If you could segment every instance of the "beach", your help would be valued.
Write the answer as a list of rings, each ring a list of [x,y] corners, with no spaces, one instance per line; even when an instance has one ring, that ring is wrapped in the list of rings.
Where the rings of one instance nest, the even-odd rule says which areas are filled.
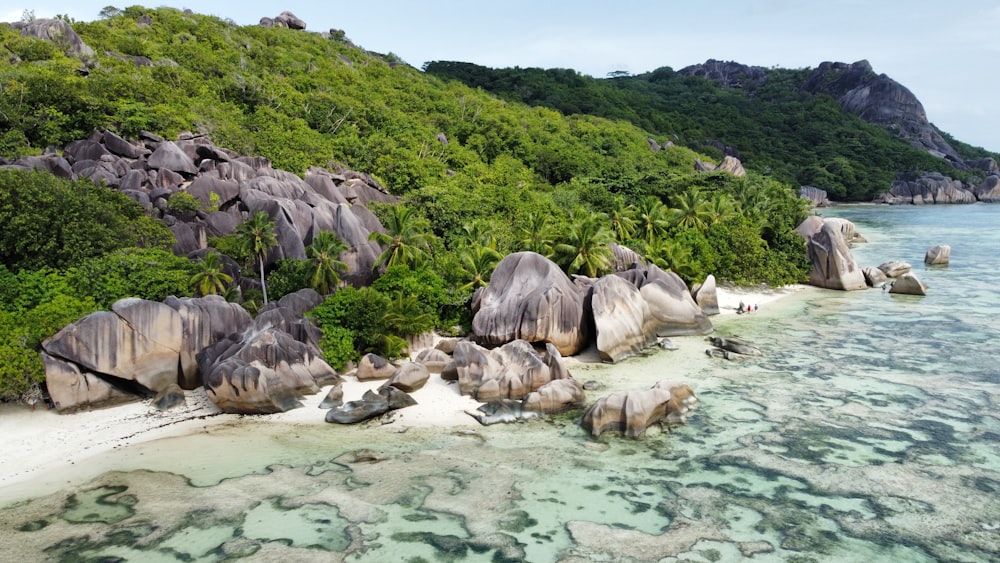
[[[102,454],[161,439],[211,431],[214,427],[237,424],[325,424],[325,410],[317,408],[331,387],[323,387],[320,392],[302,399],[303,407],[272,415],[239,415],[222,413],[209,399],[204,388],[186,392],[186,405],[167,411],[157,411],[148,400],[95,410],[64,414],[38,407],[34,411],[23,405],[0,405],[0,475],[0,505],[92,479],[105,470],[100,461]],[[480,402],[459,394],[457,383],[446,382],[433,373],[426,385],[412,394],[418,405],[390,412],[381,419],[387,431],[399,432],[409,428],[477,428],[480,424],[466,412],[479,408]],[[757,305],[759,309],[750,315],[768,315],[768,305],[783,297],[810,288],[797,285],[780,288],[748,288],[718,287],[718,298],[721,315],[735,315],[739,303]],[[703,353],[703,336],[671,338],[680,345],[685,362],[700,363],[710,361]],[[381,386],[382,380],[360,382],[350,374],[343,377],[344,402],[359,399],[365,392]],[[588,365],[600,363],[596,350],[590,349],[579,355],[562,359],[572,375],[575,369],[586,375]]]

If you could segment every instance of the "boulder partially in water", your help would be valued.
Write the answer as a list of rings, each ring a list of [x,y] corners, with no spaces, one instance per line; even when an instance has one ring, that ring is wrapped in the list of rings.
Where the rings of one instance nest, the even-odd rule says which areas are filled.
[[[598,400],[587,410],[581,422],[582,426],[595,437],[609,431],[618,432],[629,438],[640,438],[649,427],[655,424],[683,424],[686,420],[686,415],[698,400],[688,385],[671,382],[662,382],[650,389],[613,393]]]
[[[542,414],[555,414],[584,407],[586,403],[586,397],[583,386],[576,380],[572,378],[566,378],[552,381],[544,385],[537,390],[528,394],[523,401],[523,411],[534,412]]]
[[[831,218],[827,219],[811,216],[796,228],[797,232],[807,240],[807,253],[813,267],[809,275],[809,284],[826,289],[852,290],[865,289],[867,285],[861,270],[858,266],[850,250],[849,241],[855,237],[854,225],[849,221]]]
[[[887,277],[893,278],[897,278],[906,273],[910,272],[912,268],[910,263],[900,260],[893,260],[884,263],[878,266],[878,269],[882,271]]]
[[[937,245],[932,247],[926,252],[924,260],[925,264],[932,265],[949,265],[951,248],[949,245]]]
[[[924,296],[927,294],[927,286],[912,273],[907,273],[902,275],[894,281],[889,291],[891,294],[902,294]]]

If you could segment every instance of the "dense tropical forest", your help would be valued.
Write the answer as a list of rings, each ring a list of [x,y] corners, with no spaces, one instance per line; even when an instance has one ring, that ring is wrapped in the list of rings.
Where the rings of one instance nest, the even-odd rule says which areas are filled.
[[[60,149],[97,131],[109,131],[130,140],[148,132],[171,140],[184,132],[207,136],[218,146],[272,160],[274,167],[302,176],[309,167],[343,167],[369,174],[401,200],[399,204],[370,204],[387,232],[372,234],[383,250],[371,287],[343,287],[343,242],[330,234],[315,237],[302,260],[284,260],[265,269],[263,255],[273,242],[274,220],[254,214],[229,236],[210,239],[208,253],[176,257],[161,212],[148,213],[122,193],[86,180],[73,181],[42,173],[0,169],[0,400],[15,400],[44,380],[39,343],[72,321],[126,296],[160,300],[168,296],[224,295],[254,312],[266,301],[308,286],[329,297],[313,314],[323,331],[321,346],[330,364],[341,368],[370,350],[390,356],[402,352],[405,337],[435,328],[446,332],[468,330],[472,292],[488,283],[493,267],[506,254],[527,249],[549,256],[569,274],[596,276],[611,270],[611,242],[627,247],[692,284],[713,273],[724,284],[782,284],[803,281],[808,267],[803,241],[792,231],[810,212],[795,192],[817,174],[838,174],[845,194],[859,197],[892,180],[879,162],[903,160],[931,170],[936,163],[898,148],[884,131],[847,116],[830,101],[800,98],[790,86],[799,71],[781,71],[766,95],[775,105],[757,106],[703,79],[681,78],[664,68],[647,76],[594,80],[570,71],[475,71],[476,79],[417,70],[391,54],[368,53],[338,31],[321,34],[279,27],[237,26],[231,21],[169,9],[107,7],[97,22],[66,21],[92,51],[81,52],[69,41],[36,39],[0,23],[0,157],[8,160]],[[725,172],[696,172],[695,161],[718,162],[723,154],[703,140],[720,139],[737,145],[750,166],[745,178]],[[182,191],[171,195],[166,213],[178,216],[205,211],[200,203]],[[224,258],[240,265],[242,284],[226,271]],[[832,172],[834,160],[854,172]],[[845,146],[858,154],[831,156]]]
[[[593,79],[569,69],[514,68],[493,69],[469,63],[437,61],[424,65],[425,72],[446,79],[454,79],[506,99],[558,110],[566,115],[587,114],[632,123],[656,136],[719,158],[726,146],[737,151],[745,167],[793,185],[814,185],[827,191],[832,200],[844,201],[869,201],[886,190],[903,173],[936,171],[965,182],[976,178],[978,172],[958,169],[946,160],[931,155],[899,135],[846,112],[832,96],[814,94],[802,89],[813,69],[757,69],[764,77],[745,76],[740,88],[724,86],[717,81],[689,75],[664,67],[639,75],[618,74],[607,79]],[[945,137],[964,159],[1000,158],[997,154]]]

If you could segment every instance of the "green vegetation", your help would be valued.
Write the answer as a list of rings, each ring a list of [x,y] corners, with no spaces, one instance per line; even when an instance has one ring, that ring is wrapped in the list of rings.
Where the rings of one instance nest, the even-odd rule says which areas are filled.
[[[276,242],[273,220],[257,212],[230,236],[210,239],[211,252],[197,263],[170,255],[171,233],[125,196],[89,182],[67,182],[45,174],[0,171],[0,257],[5,281],[0,304],[0,358],[9,358],[0,377],[0,394],[9,399],[40,378],[37,345],[62,325],[127,295],[160,300],[165,296],[237,292],[223,266],[223,254],[260,279],[261,291],[245,290],[242,304],[252,311],[269,298],[310,286],[328,297],[314,315],[323,332],[321,345],[331,365],[342,366],[371,350],[390,357],[402,351],[403,338],[433,328],[469,327],[472,291],[485,285],[501,257],[528,249],[551,257],[568,272],[594,276],[609,270],[608,242],[626,245],[692,283],[714,273],[723,282],[784,284],[803,280],[807,269],[802,241],[791,231],[808,213],[789,183],[798,184],[800,169],[788,163],[802,137],[782,138],[756,118],[725,107],[739,94],[660,70],[649,76],[598,82],[571,71],[524,72],[535,79],[519,96],[493,96],[476,87],[440,78],[355,46],[340,33],[329,37],[282,28],[240,27],[214,17],[136,6],[107,10],[97,22],[73,22],[74,29],[97,54],[85,63],[68,55],[66,47],[27,39],[0,25],[0,157],[34,155],[103,129],[134,139],[143,129],[171,139],[184,130],[206,135],[219,146],[271,159],[275,167],[301,174],[309,167],[340,165],[370,174],[403,201],[401,205],[372,205],[387,231],[372,236],[383,247],[372,288],[340,288],[342,243],[324,232],[315,237],[305,260],[284,260],[267,271],[264,258]],[[773,96],[794,98],[803,108],[782,130],[799,129],[815,105],[829,112],[813,129],[838,143],[857,135],[886,139],[885,133],[848,120],[828,102],[799,99],[780,88]],[[741,146],[751,171],[745,179],[719,172],[695,173],[695,159],[718,161],[721,152],[699,144],[710,137]],[[220,208],[218,198],[205,206],[182,191],[169,198],[167,211],[181,218]],[[646,139],[676,134],[676,145],[653,152]],[[148,58],[153,64],[138,64],[115,55]],[[775,117],[789,108],[776,102],[768,111]],[[827,167],[820,143],[807,143]],[[138,24],[148,14],[152,25]]]
[[[586,114],[631,122],[662,141],[668,140],[721,159],[722,151],[705,143],[713,141],[738,148],[745,167],[794,185],[813,185],[826,190],[835,200],[866,201],[885,191],[901,173],[912,171],[937,171],[965,181],[975,174],[956,169],[947,162],[911,146],[906,140],[843,111],[832,97],[807,93],[800,89],[812,69],[770,69],[763,84],[749,91],[725,87],[709,79],[679,75],[668,66],[637,76],[619,76],[609,80],[588,78],[571,70],[526,68],[493,69],[469,63],[440,61],[425,64],[427,74],[459,81],[509,100],[556,109],[566,115]],[[951,143],[963,158],[993,157],[1000,160],[1000,155],[961,143]]]

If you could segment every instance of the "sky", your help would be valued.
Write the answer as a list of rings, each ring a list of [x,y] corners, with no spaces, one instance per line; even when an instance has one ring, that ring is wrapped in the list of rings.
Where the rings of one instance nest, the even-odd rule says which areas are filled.
[[[495,68],[512,67],[568,68],[600,79],[615,70],[638,74],[666,66],[676,69],[714,59],[766,67],[813,68],[825,61],[854,62],[867,58],[877,73],[884,73],[912,91],[922,103],[932,124],[964,142],[1000,153],[1000,10],[999,0],[746,0],[683,1],[671,0],[566,1],[518,0],[495,1],[393,0],[318,1],[284,0],[280,2],[217,0],[199,6],[192,2],[168,0],[147,3],[150,7],[169,6],[234,20],[239,25],[255,24],[287,9],[306,22],[308,31],[342,30],[357,46],[380,53],[393,53],[417,69],[428,61],[462,61]],[[94,21],[110,0],[43,1],[20,4],[6,0],[0,6],[0,21],[18,21],[27,7],[37,18],[65,14],[76,20]],[[122,9],[132,3],[112,4]]]

